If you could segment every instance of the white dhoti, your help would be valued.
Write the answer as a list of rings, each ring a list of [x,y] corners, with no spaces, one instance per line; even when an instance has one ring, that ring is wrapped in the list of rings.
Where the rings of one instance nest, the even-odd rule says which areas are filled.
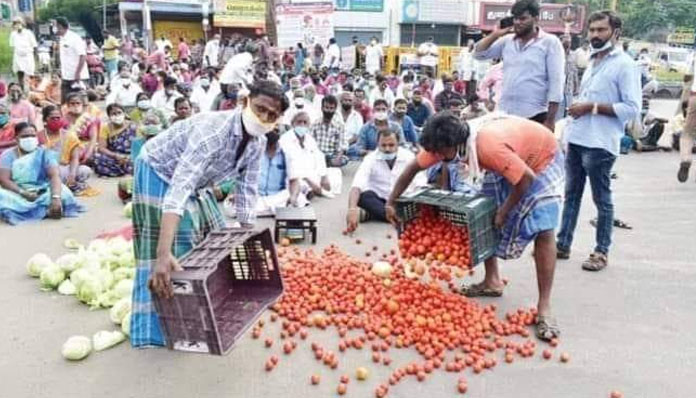
[[[33,53],[22,55],[17,52],[15,52],[13,56],[13,64],[12,69],[14,73],[22,72],[26,75],[34,75],[35,71],[35,62]]]

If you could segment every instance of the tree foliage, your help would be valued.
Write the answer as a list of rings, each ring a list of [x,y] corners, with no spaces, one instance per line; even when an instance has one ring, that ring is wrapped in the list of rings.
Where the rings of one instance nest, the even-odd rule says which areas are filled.
[[[67,18],[69,21],[78,23],[83,26],[90,36],[99,42],[101,38],[100,11],[99,7],[102,7],[102,0],[52,0],[43,7],[38,10],[38,18],[41,23],[61,16]],[[114,0],[107,0],[106,5],[117,2]]]

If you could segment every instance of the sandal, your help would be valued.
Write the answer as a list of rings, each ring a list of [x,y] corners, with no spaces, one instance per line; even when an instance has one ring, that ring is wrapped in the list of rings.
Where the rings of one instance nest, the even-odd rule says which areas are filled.
[[[592,253],[587,260],[584,261],[581,268],[587,271],[597,272],[602,270],[608,266],[608,259],[606,255],[601,253]]]
[[[632,226],[623,221],[618,219],[614,219],[613,224],[614,227],[622,229],[632,230],[633,228]],[[590,224],[594,227],[597,227],[597,222],[598,224],[597,218],[593,218],[595,219],[590,220]]]
[[[490,288],[484,286],[482,282],[478,284],[468,285],[461,285],[460,293],[467,297],[471,298],[478,297],[501,297],[503,294],[503,290],[498,290]]]
[[[537,316],[537,321],[535,326],[536,332],[536,337],[544,341],[549,341],[560,336],[561,332],[558,326],[557,320],[553,317],[549,316]]]

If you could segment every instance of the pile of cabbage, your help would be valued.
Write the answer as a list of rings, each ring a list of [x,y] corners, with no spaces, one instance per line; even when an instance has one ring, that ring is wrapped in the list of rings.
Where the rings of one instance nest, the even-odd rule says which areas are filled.
[[[73,240],[66,241],[64,245],[72,251],[53,260],[45,254],[37,253],[28,260],[26,267],[29,275],[38,279],[41,291],[56,291],[63,295],[73,295],[81,302],[93,309],[110,308],[109,317],[114,324],[121,325],[121,331],[98,331],[92,339],[82,336],[73,336],[65,342],[62,353],[65,358],[71,360],[79,360],[85,358],[92,350],[99,351],[116,345],[125,340],[130,331],[131,299],[135,273],[135,260],[132,242],[119,237],[106,240],[99,239],[91,241],[86,248]]]

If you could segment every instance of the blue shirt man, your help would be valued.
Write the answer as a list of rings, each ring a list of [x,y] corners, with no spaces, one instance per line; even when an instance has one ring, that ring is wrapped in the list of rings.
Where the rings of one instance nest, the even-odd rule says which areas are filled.
[[[610,174],[619,152],[620,139],[624,132],[624,126],[639,115],[642,99],[640,72],[631,57],[615,46],[623,22],[611,11],[600,11],[592,14],[589,19],[589,35],[592,48],[590,63],[583,76],[578,100],[567,110],[572,119],[566,127],[564,137],[568,144],[566,163],[566,188],[563,214],[557,242],[558,258],[565,259],[569,257],[586,179],[589,178],[594,201],[598,212],[595,250],[581,266],[586,271],[600,271],[608,265],[608,256],[614,219]]]
[[[283,151],[279,148],[277,148],[273,156],[269,157],[268,153],[264,152],[261,157],[261,165],[259,177],[259,196],[269,196],[274,195],[283,190],[286,189],[286,183],[287,177],[285,157]]]
[[[539,6],[528,1],[522,8],[516,9],[517,3],[513,7],[514,26],[509,28],[499,28],[478,43],[474,55],[476,60],[503,59],[503,83],[499,106],[501,111],[540,122],[553,130],[558,106],[562,99],[565,79],[564,74],[564,52],[561,42],[556,36],[546,33],[538,26]]]
[[[399,132],[399,142],[404,143],[405,141],[403,130],[399,124],[395,122],[386,120],[379,120],[375,119],[362,127],[359,133],[358,143],[357,144],[361,154],[363,155],[376,149],[378,142],[378,131],[390,128],[394,129]]]
[[[390,115],[389,120],[398,124],[402,127],[403,134],[406,142],[413,144],[418,144],[418,136],[415,130],[415,126],[413,121],[407,114],[407,108],[408,104],[406,100],[399,98],[394,102],[394,112]]]

